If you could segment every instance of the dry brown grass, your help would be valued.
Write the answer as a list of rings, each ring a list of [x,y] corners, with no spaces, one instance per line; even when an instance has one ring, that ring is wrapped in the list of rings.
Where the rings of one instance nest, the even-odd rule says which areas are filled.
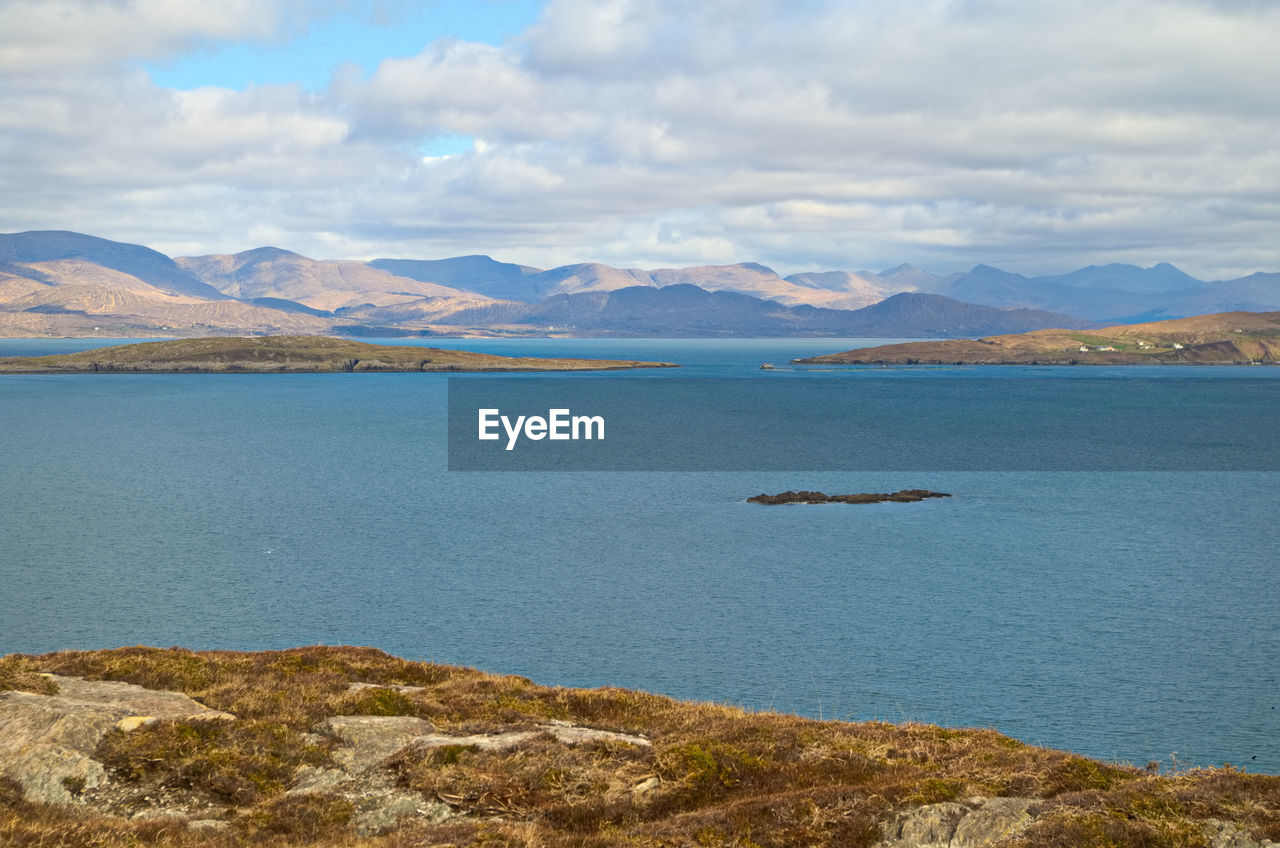
[[[306,743],[294,730],[277,723],[259,719],[237,722],[216,720],[181,722],[161,722],[130,733],[115,731],[107,735],[99,746],[95,757],[126,781],[145,781],[163,789],[190,789],[237,806],[252,804],[285,791],[299,765],[325,765],[329,760],[327,748]]]
[[[31,658],[19,655],[0,656],[0,692],[14,690],[49,695],[56,694],[57,686],[53,681],[41,674],[37,663]]]
[[[41,670],[177,690],[241,718],[234,723],[163,723],[107,738],[98,754],[122,778],[188,788],[213,795],[237,811],[233,827],[214,833],[188,830],[180,824],[122,822],[27,803],[0,790],[0,845],[203,846],[260,845],[387,846],[470,845],[617,848],[621,846],[868,846],[878,840],[880,823],[902,807],[979,796],[1015,796],[1039,799],[1036,822],[1013,843],[1022,848],[1057,846],[1202,846],[1205,819],[1233,821],[1257,837],[1280,839],[1280,779],[1218,768],[1163,775],[1026,745],[989,730],[957,730],[914,724],[828,722],[693,703],[615,688],[580,690],[538,686],[523,678],[401,660],[372,649],[313,647],[255,654],[134,648],[0,659],[0,682],[33,681]],[[329,752],[304,736],[318,721],[339,714],[412,715],[429,720],[444,732],[472,733],[536,728],[551,719],[647,737],[652,748],[613,741],[565,746],[547,734],[505,751],[461,746],[404,750],[385,764],[400,786],[446,802],[471,817],[434,826],[412,824],[384,837],[357,838],[350,829],[351,808],[340,799],[282,794],[298,764],[324,762]],[[422,690],[349,689],[352,682],[417,686]]]

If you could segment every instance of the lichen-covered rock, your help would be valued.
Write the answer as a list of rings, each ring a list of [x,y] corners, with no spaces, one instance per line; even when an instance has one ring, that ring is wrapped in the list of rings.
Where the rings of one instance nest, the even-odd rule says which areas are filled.
[[[1270,840],[1256,840],[1233,823],[1210,819],[1205,822],[1204,829],[1205,834],[1209,841],[1210,848],[1277,848],[1278,844]]]
[[[887,848],[947,848],[960,821],[969,811],[969,807],[952,801],[921,806],[899,814],[886,826],[884,834],[886,838],[883,844]]]
[[[586,742],[605,741],[615,741],[642,747],[649,747],[652,743],[647,739],[638,735],[589,728],[558,720],[551,720],[548,724],[540,725],[540,730],[551,734],[559,741],[565,744],[577,744]]]
[[[391,831],[404,821],[409,819],[434,824],[459,815],[455,810],[443,802],[427,799],[416,793],[388,791],[383,793],[370,795],[357,804],[357,811],[353,823],[358,834],[364,836],[380,835]]]
[[[320,792],[349,801],[356,811],[352,824],[360,835],[379,835],[394,829],[406,818],[436,823],[458,814],[448,804],[397,788],[393,777],[380,767],[389,757],[417,740],[430,737],[435,729],[430,722],[414,717],[400,716],[334,716],[323,721],[314,729],[321,735],[330,737],[341,744],[331,753],[337,769],[306,767],[300,769],[290,793],[309,793]]]
[[[405,716],[334,716],[325,720],[315,728],[317,732],[332,737],[343,744],[333,752],[334,761],[345,771],[355,774],[374,768],[389,756],[416,739],[433,733],[434,726],[422,719]]]
[[[996,845],[1002,840],[1017,833],[1031,821],[1029,810],[1033,802],[1025,798],[972,798],[967,803],[949,802],[926,805],[901,812],[883,828],[882,848],[983,848]]]
[[[650,741],[639,736],[584,727],[561,721],[552,721],[530,730],[485,734],[456,735],[436,734],[431,723],[418,718],[401,716],[335,716],[322,721],[315,729],[318,733],[335,739],[343,744],[333,752],[334,761],[345,771],[356,774],[375,768],[388,757],[410,744],[421,747],[466,746],[484,750],[501,750],[517,746],[545,732],[565,744],[578,744],[597,741],[616,741],[639,746],[650,746]]]
[[[977,848],[995,844],[1000,840],[1017,832],[1026,826],[1031,820],[1029,809],[1033,802],[1025,798],[992,798],[984,801],[981,806],[968,812],[957,824],[951,843],[952,848]]]
[[[540,725],[536,729],[484,734],[454,735],[436,733],[431,723],[412,716],[333,716],[314,727],[317,734],[339,742],[331,755],[337,769],[306,767],[299,770],[289,793],[323,793],[348,800],[357,810],[352,823],[360,835],[379,835],[390,831],[406,820],[435,823],[464,814],[440,800],[401,789],[384,765],[393,755],[409,747],[422,748],[461,746],[484,750],[503,750],[513,748],[547,734],[568,745],[600,741],[616,741],[639,746],[651,746],[650,741],[638,736],[584,727],[557,720]],[[641,791],[648,791],[658,785],[657,777]]]
[[[50,803],[72,803],[80,792],[100,787],[106,775],[102,765],[90,757],[104,736],[116,728],[127,732],[148,723],[165,719],[235,719],[229,713],[213,710],[180,693],[154,690],[118,681],[92,681],[71,677],[48,675],[57,687],[56,695],[16,691],[0,692],[0,774],[18,781],[28,799]]]

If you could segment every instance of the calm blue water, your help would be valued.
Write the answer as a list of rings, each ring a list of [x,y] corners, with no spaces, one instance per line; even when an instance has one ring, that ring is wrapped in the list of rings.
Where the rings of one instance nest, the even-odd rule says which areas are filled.
[[[444,375],[190,375],[8,376],[0,379],[0,652],[109,647],[137,643],[260,650],[320,642],[374,645],[396,654],[525,675],[546,684],[623,686],[832,718],[910,720],[993,727],[1026,741],[1132,762],[1229,763],[1280,774],[1280,572],[1279,474],[1274,472],[1052,473],[451,473],[446,470]],[[537,340],[432,340],[435,345],[503,353],[659,359],[683,363],[680,370],[628,372],[637,381],[691,376],[806,381],[826,392],[839,380],[1017,379],[1044,369],[880,369],[761,372],[759,363],[854,347],[855,340]],[[887,492],[905,486],[951,491],[956,498],[901,505],[764,508],[744,503],[748,495],[791,488]],[[1205,368],[1053,369],[1053,379],[1202,380]],[[100,341],[0,340],[0,355],[97,347]],[[1280,369],[1213,368],[1215,380],[1277,380]]]

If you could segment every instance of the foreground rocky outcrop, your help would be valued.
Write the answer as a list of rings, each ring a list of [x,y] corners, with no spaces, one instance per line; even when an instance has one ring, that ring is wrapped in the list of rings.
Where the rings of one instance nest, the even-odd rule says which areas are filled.
[[[420,792],[407,791],[394,780],[394,771],[385,767],[389,759],[398,756],[420,756],[434,749],[448,748],[481,751],[504,751],[526,745],[545,735],[566,746],[594,742],[610,742],[648,747],[651,743],[643,737],[577,726],[561,720],[538,726],[534,730],[454,735],[438,733],[431,723],[418,718],[397,716],[334,716],[320,723],[315,729],[320,741],[331,743],[334,768],[303,766],[288,793],[323,793],[348,801],[354,809],[353,824],[359,834],[382,834],[412,820],[434,824],[465,814],[449,802],[463,799],[446,795],[429,797]],[[393,687],[397,691],[421,691],[421,687]],[[368,684],[355,684],[364,689]]]
[[[1033,826],[1043,807],[1030,798],[1004,797],[989,798],[973,797],[961,802],[946,802],[926,805],[901,811],[882,826],[882,839],[876,848],[983,848],[1002,845],[1018,845],[1021,836]],[[1277,843],[1255,840],[1233,823],[1211,819],[1183,833],[1187,845],[1198,844],[1210,848],[1269,848]]]
[[[820,504],[831,503],[866,504],[892,502],[899,503],[917,502],[932,498],[949,498],[952,494],[919,489],[905,489],[890,493],[867,493],[831,495],[813,491],[787,491],[776,495],[762,494],[746,499],[750,503],[769,505],[796,504]]]
[[[1280,835],[1280,777],[1248,775],[1228,767],[1165,775],[1028,746],[989,730],[952,730],[924,725],[832,722],[688,703],[621,689],[578,690],[536,686],[526,679],[398,659],[370,649],[316,647],[253,654],[141,648],[0,658],[0,845],[31,846],[328,846],[525,845],[554,846],[880,846],[884,848],[1106,846],[1274,848]]]
[[[232,806],[216,804],[200,794],[144,782],[130,789],[131,781],[111,772],[95,757],[108,734],[127,734],[164,721],[196,726],[207,721],[236,721],[235,715],[208,708],[181,693],[149,689],[128,683],[45,674],[41,676],[50,684],[44,692],[0,691],[0,776],[16,781],[28,800],[53,804],[71,804],[130,818],[185,817],[203,828],[226,828],[235,814]],[[454,735],[438,733],[430,722],[411,716],[332,716],[317,724],[306,740],[331,752],[331,767],[299,765],[285,795],[321,794],[350,804],[354,829],[361,835],[382,834],[411,819],[436,824],[462,813],[443,801],[401,789],[384,765],[388,758],[411,749],[421,752],[444,747],[494,751],[512,749],[544,736],[566,745],[606,742],[649,747],[651,743],[643,737],[552,721],[524,731]],[[424,691],[424,687],[393,686],[353,683],[349,690],[358,693],[371,689],[400,694]]]
[[[44,693],[14,691],[0,692],[0,774],[18,781],[29,799],[45,802],[70,803],[73,795],[99,788],[107,776],[101,763],[91,757],[104,737],[113,730],[126,732],[160,721],[232,720],[231,714],[207,708],[181,693],[151,690],[124,682],[87,680],[50,674],[43,677],[50,684]]]

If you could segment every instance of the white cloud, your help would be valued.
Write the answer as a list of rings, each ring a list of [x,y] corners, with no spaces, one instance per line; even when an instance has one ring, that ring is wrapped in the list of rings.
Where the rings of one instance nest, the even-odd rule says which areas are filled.
[[[630,266],[756,260],[788,269],[882,267],[908,260],[945,272],[984,260],[1027,272],[1060,271],[1091,262],[1171,260],[1207,277],[1280,267],[1280,244],[1261,236],[1280,223],[1280,92],[1279,7],[1272,4],[1139,0],[1051,3],[1038,0],[938,0],[772,3],[556,0],[524,36],[502,47],[443,39],[413,57],[388,59],[367,75],[348,66],[318,95],[293,86],[172,92],[156,87],[133,64],[208,40],[281,38],[324,10],[310,3],[196,4],[165,0],[81,4],[17,0],[0,7],[0,188],[0,229],[62,227],[209,252],[248,248],[261,235],[301,252],[420,256],[483,252],[536,265],[595,259]],[[420,146],[436,136],[481,138],[467,153],[424,159]]]
[[[331,4],[308,3],[303,0],[220,0],[216,3],[199,0],[8,0],[0,6],[0,73],[26,75],[75,71],[86,72],[108,68],[122,61],[163,58],[209,42],[245,40],[270,41],[300,32],[312,16],[323,13]]]

